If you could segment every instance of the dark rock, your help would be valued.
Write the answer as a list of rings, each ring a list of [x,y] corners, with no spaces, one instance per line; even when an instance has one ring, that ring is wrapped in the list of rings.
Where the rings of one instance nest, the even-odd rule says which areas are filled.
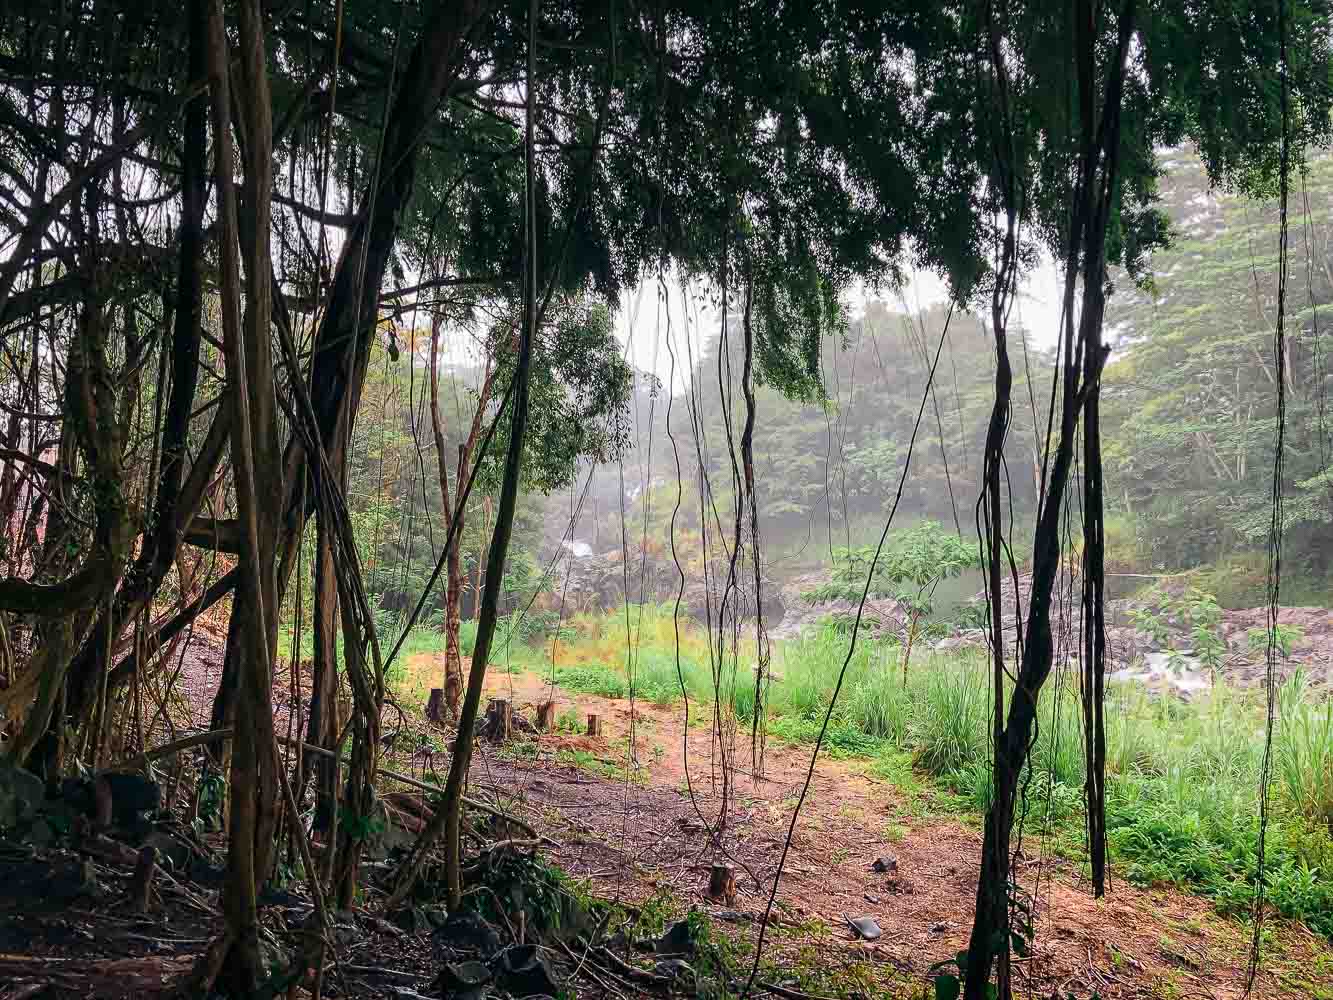
[[[142,813],[155,812],[161,808],[162,793],[158,783],[138,774],[110,772],[100,775],[97,780],[104,783],[111,791],[113,807],[113,822],[119,824],[129,821]]]
[[[561,992],[561,987],[537,945],[512,945],[499,954],[494,964],[498,987],[515,997],[530,997],[541,994],[553,996]]]
[[[898,862],[895,856],[882,856],[875,859],[871,867],[874,872],[879,873],[885,873],[896,872],[898,868]]]
[[[871,941],[875,940],[882,936],[882,930],[874,918],[869,916],[853,917],[846,917],[844,914],[844,918],[856,936],[864,940]]]
[[[433,927],[437,929],[444,929],[449,923],[450,918],[447,908],[442,905],[423,906],[424,914]]]
[[[930,929],[930,932],[934,934],[945,933],[949,928],[949,923],[941,921],[933,924]]]
[[[680,920],[668,927],[656,944],[654,950],[659,955],[686,955],[693,954],[695,947],[693,931],[687,920]]]
[[[69,778],[60,781],[59,798],[67,808],[92,820],[99,827],[113,826],[133,833],[137,836],[146,835],[151,829],[143,814],[157,811],[161,805],[161,788],[157,783],[139,774],[108,772],[91,779]]]
[[[35,815],[45,798],[45,786],[41,779],[30,772],[18,767],[4,766],[0,768],[0,830],[14,829]]]
[[[487,959],[501,949],[501,939],[496,930],[478,914],[470,912],[451,914],[432,935],[437,942],[459,951],[476,953]]]
[[[485,994],[487,985],[491,983],[493,977],[490,969],[484,963],[473,961],[447,964],[442,968],[434,986],[441,991],[445,997],[457,1000],[477,1000]]]
[[[395,912],[392,916],[393,922],[409,935],[422,935],[433,932],[435,926],[428,917],[424,909],[419,906],[409,906]]]

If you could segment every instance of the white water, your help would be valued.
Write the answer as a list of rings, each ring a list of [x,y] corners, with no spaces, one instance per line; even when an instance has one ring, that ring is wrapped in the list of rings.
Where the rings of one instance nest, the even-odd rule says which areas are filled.
[[[1212,688],[1212,678],[1210,673],[1202,668],[1198,660],[1187,654],[1178,657],[1176,666],[1172,666],[1172,658],[1165,652],[1150,652],[1133,666],[1114,671],[1110,676],[1111,681],[1136,681],[1152,689],[1169,690],[1187,699]]]

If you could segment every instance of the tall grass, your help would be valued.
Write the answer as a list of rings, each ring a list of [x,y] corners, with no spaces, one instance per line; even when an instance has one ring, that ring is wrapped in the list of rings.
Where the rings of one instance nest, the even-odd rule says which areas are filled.
[[[1137,687],[1114,687],[1108,697],[1108,840],[1123,873],[1136,882],[1172,882],[1212,896],[1224,910],[1242,911],[1253,899],[1258,854],[1257,808],[1263,746],[1262,706],[1255,695],[1220,686],[1191,704],[1155,696]],[[829,626],[778,646],[765,707],[770,733],[779,739],[811,744],[817,736],[845,662],[847,668],[824,744],[834,754],[909,757],[918,772],[983,811],[991,800],[990,730],[993,699],[986,656],[980,651],[915,654],[904,686],[897,646],[863,641],[847,661],[847,634]],[[1280,911],[1333,937],[1333,703],[1316,701],[1297,679],[1282,690],[1280,720],[1274,735],[1273,817],[1269,831],[1265,872],[1269,898]],[[687,694],[692,701],[712,702],[715,680],[707,633],[682,624],[679,664],[670,607],[628,608],[629,634],[639,641],[631,651],[626,642],[626,610],[572,619],[570,636],[556,644],[557,681],[568,687],[618,697],[628,694],[631,673],[636,697],[668,706]],[[1081,704],[1074,681],[1058,675],[1043,689],[1038,708],[1038,729],[1024,778],[1029,817],[1046,818],[1072,852],[1081,851],[1084,770]],[[724,671],[719,694],[739,720],[749,722],[755,710],[752,648],[745,645]]]
[[[1298,677],[1286,686],[1282,697],[1277,760],[1277,771],[1285,795],[1310,822],[1333,833],[1333,700],[1325,700],[1321,707],[1300,696],[1303,678]]]

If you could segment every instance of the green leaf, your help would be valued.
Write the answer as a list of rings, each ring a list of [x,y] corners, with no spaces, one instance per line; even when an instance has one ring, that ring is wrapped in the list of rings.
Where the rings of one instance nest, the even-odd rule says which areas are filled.
[[[940,974],[933,979],[935,995],[935,1000],[957,1000],[961,994],[961,984],[958,977],[950,974]]]
[[[1027,957],[1029,953],[1027,941],[1024,936],[1016,932],[1012,932],[1010,936],[1011,944],[1013,951],[1020,957]]]

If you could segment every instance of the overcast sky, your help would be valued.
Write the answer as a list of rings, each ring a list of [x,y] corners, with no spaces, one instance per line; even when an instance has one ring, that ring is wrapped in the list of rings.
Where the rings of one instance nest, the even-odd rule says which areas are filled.
[[[641,286],[636,294],[626,297],[616,321],[616,333],[624,346],[627,359],[640,370],[651,372],[665,383],[671,378],[672,363],[671,352],[675,352],[674,390],[681,390],[692,366],[690,358],[697,359],[702,343],[717,330],[719,309],[707,301],[698,286],[684,286],[674,277],[667,277],[665,303],[657,281]],[[1044,348],[1055,343],[1059,332],[1061,277],[1053,263],[1047,259],[1022,282],[1012,321],[1028,329],[1033,343]],[[850,318],[862,316],[866,303],[879,299],[894,311],[921,311],[946,300],[946,285],[930,272],[915,272],[900,294],[889,287],[877,290],[861,288],[850,290],[845,299]]]

